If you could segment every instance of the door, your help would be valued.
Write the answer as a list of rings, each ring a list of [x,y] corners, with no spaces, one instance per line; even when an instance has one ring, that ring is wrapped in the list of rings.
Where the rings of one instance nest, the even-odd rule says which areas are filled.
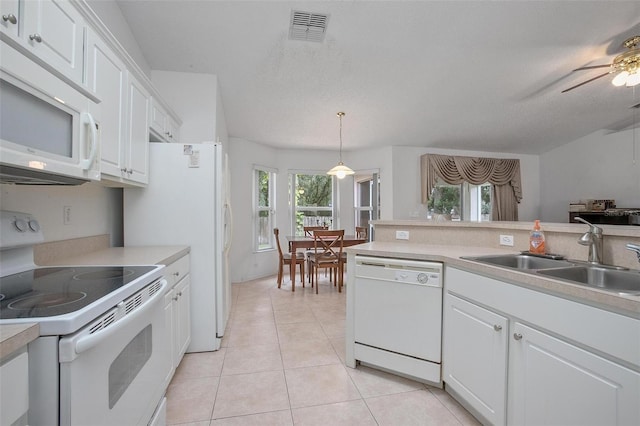
[[[127,170],[127,174],[126,178],[139,183],[148,183],[149,157],[149,134],[148,115],[150,96],[145,88],[135,79],[131,73],[128,73],[128,90],[129,142],[126,158]]]
[[[445,297],[443,345],[443,379],[448,387],[452,389],[495,426],[505,424],[506,408],[508,324],[508,318],[447,293]]]
[[[150,285],[118,305],[81,330],[60,340],[60,425],[123,425],[148,424],[165,391],[165,381],[171,370],[170,333],[166,328],[166,316],[164,301],[167,282],[162,280]]]
[[[92,31],[88,31],[88,40],[87,86],[102,101],[98,104],[90,104],[91,111],[100,125],[101,131],[101,173],[119,177],[123,176],[124,162],[125,132],[123,128],[126,102],[126,66],[101,39]]]
[[[53,0],[29,0],[23,2],[24,18],[23,16],[24,30],[21,36],[28,49],[47,63],[77,83],[82,83],[83,72],[84,22],[81,15],[69,1]]]
[[[515,323],[512,332],[510,352],[510,384],[509,423],[521,425],[635,425],[640,424],[640,411],[637,398],[640,393],[640,373],[628,369],[569,343],[520,323]]]

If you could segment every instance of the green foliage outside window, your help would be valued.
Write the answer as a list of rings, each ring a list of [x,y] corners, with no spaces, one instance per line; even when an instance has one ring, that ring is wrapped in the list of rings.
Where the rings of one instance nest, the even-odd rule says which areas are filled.
[[[295,200],[296,206],[296,227],[300,233],[304,224],[304,217],[316,217],[318,222],[313,225],[325,225],[330,226],[332,222],[332,212],[330,210],[318,210],[313,207],[331,208],[332,200],[332,177],[325,175],[310,175],[296,174]]]
[[[450,214],[452,209],[455,209],[459,214],[460,210],[461,200],[460,186],[438,186],[434,188],[428,203],[428,209],[437,214]]]

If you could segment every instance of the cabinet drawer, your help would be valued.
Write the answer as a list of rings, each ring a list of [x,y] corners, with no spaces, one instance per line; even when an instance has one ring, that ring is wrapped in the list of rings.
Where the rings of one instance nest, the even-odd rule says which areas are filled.
[[[167,279],[170,288],[172,287],[188,274],[190,269],[190,255],[188,254],[166,266],[165,271],[165,279]]]

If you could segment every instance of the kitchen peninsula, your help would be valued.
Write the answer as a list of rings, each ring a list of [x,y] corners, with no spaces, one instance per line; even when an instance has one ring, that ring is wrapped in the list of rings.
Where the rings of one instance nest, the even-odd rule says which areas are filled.
[[[525,222],[497,222],[477,223],[398,220],[394,221],[375,221],[375,241],[345,249],[348,254],[346,341],[346,365],[355,368],[361,362],[403,373],[401,363],[387,364],[385,359],[366,360],[354,325],[358,323],[355,299],[367,295],[366,287],[358,286],[357,262],[370,262],[370,258],[381,258],[441,262],[444,270],[442,310],[442,387],[485,424],[547,424],[558,422],[577,424],[635,424],[640,418],[636,403],[640,392],[640,296],[615,292],[576,284],[520,269],[481,263],[466,257],[494,255],[514,255],[528,248],[529,231],[533,224]],[[626,243],[640,243],[640,227],[604,225],[604,262],[634,269],[640,269],[635,253],[626,249]],[[586,225],[542,223],[548,243],[548,250],[571,259],[587,260],[587,248],[578,244],[577,239],[588,229]],[[514,246],[501,246],[500,242],[512,241]],[[422,329],[417,324],[412,333]]]

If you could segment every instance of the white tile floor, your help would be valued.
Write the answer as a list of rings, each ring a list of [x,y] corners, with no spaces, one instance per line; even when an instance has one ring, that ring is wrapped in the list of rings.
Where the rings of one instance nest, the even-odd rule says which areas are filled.
[[[302,288],[299,283],[292,293],[288,276],[284,277],[282,289],[277,289],[275,276],[232,285],[233,305],[229,323],[221,351],[186,354],[181,363],[167,392],[168,403],[167,416],[168,423],[204,426],[237,425],[477,425],[477,421],[444,391],[413,381],[366,367],[349,368],[344,365],[345,292],[340,293],[326,280],[320,280],[320,294],[316,295],[309,286]]]

